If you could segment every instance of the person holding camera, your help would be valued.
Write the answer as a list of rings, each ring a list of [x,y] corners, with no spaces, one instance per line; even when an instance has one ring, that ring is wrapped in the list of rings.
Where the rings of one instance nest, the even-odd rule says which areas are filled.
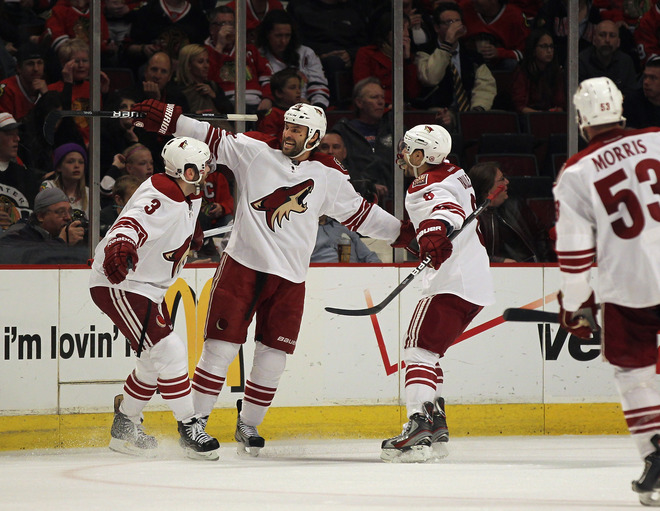
[[[87,153],[83,147],[74,143],[68,143],[55,148],[53,155],[53,161],[54,177],[43,181],[41,185],[41,189],[58,188],[64,192],[67,197],[71,207],[74,220],[78,220],[84,225],[88,224],[89,208],[89,190],[86,185],[85,174],[87,166]]]

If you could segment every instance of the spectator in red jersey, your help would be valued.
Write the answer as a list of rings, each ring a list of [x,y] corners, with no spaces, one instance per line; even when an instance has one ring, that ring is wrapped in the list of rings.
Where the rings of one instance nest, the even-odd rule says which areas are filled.
[[[383,13],[378,20],[374,33],[376,44],[364,46],[358,49],[353,68],[353,80],[355,84],[365,78],[374,77],[379,79],[385,92],[385,101],[387,105],[392,105],[392,56],[393,52],[392,43],[392,25],[390,13]],[[404,16],[402,40],[403,44],[404,101],[409,101],[417,97],[419,90],[419,84],[417,78],[417,67],[411,52],[410,25],[410,20]]]
[[[245,0],[246,12],[246,21],[247,43],[257,45],[257,35],[258,29],[265,16],[270,12],[277,10],[283,10],[284,8],[280,0]],[[232,0],[225,5],[230,8],[235,12],[236,10],[236,0]]]
[[[225,5],[212,10],[209,16],[210,30],[210,36],[205,42],[209,52],[210,67],[209,78],[217,83],[233,104],[235,99],[235,58],[236,22],[234,12]],[[269,81],[273,71],[267,61],[253,44],[246,44],[246,86],[245,91],[246,113],[252,113],[271,110],[272,100]]]
[[[660,56],[660,41],[659,37],[660,31],[660,0],[658,0],[642,17],[634,33],[636,43],[637,43],[641,63],[644,64],[653,57]]]
[[[16,56],[17,66],[17,74],[0,82],[0,111],[5,111],[10,113],[19,121],[23,119],[33,107],[40,95],[45,94],[48,90],[47,84],[44,78],[44,57],[45,53],[39,45],[28,42],[20,47]]]
[[[54,90],[60,92],[62,98],[64,110],[90,110],[90,84],[89,77],[90,71],[89,46],[80,39],[69,39],[60,45],[58,55],[62,68],[62,80],[49,85],[47,90]],[[78,129],[87,145],[89,141],[89,127],[88,118],[75,118]],[[109,79],[105,73],[101,71],[101,95],[107,94],[109,89]]]
[[[272,136],[280,140],[282,136],[284,125],[284,114],[290,107],[302,101],[301,96],[301,79],[297,71],[292,68],[286,68],[272,75],[270,82],[273,99],[273,106],[270,112],[258,122],[257,130]]]
[[[517,6],[498,0],[462,0],[459,5],[463,11],[463,22],[467,29],[466,38],[466,44],[475,48],[477,52],[481,54],[491,69],[501,69],[512,70],[522,58],[522,54],[529,31],[523,12]]]
[[[50,37],[51,43],[54,50],[58,52],[62,43],[69,39],[84,36],[86,39],[89,32],[89,6],[90,0],[58,0],[51,10],[50,15],[46,22],[46,35]],[[101,52],[113,54],[116,50],[116,45],[111,41],[107,24],[104,14],[101,12]]]
[[[517,111],[523,113],[543,111],[566,111],[566,81],[565,74],[556,57],[553,38],[549,32],[541,29],[532,31],[527,41],[523,60],[514,72],[512,90],[513,101]]]

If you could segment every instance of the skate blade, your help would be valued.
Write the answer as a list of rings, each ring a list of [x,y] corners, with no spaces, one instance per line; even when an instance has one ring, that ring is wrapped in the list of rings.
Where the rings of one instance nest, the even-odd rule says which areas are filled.
[[[449,455],[449,451],[447,447],[447,442],[434,442],[432,445],[432,455],[435,460],[439,460],[445,458]]]
[[[432,459],[433,455],[433,451],[431,446],[423,445],[418,445],[404,451],[396,449],[382,449],[380,457],[382,461],[393,463],[423,463]]]
[[[237,455],[245,457],[258,457],[261,447],[250,446],[246,446],[246,445],[242,443],[238,443],[237,448]]]
[[[138,457],[147,458],[155,458],[157,455],[157,448],[149,449],[143,449],[139,448],[127,441],[115,438],[111,438],[109,445],[110,450],[124,454]]]
[[[185,447],[182,448],[186,457],[191,459],[205,461],[216,461],[220,458],[217,450],[201,452]]]

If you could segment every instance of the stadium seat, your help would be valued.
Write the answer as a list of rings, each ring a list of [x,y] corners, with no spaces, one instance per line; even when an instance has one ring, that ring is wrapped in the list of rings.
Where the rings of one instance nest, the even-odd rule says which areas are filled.
[[[509,153],[497,154],[490,153],[485,155],[480,153],[476,157],[476,163],[491,161],[495,161],[499,163],[500,169],[507,177],[516,176],[538,176],[538,171],[536,157],[532,154],[513,154]]]
[[[548,231],[555,223],[555,208],[554,199],[550,198],[528,198],[526,201],[529,207]]]
[[[487,154],[491,153],[502,154],[506,153],[525,154],[534,154],[535,140],[533,136],[529,134],[519,133],[484,133],[479,138],[478,150],[479,154]]]
[[[510,111],[500,111],[492,110],[485,112],[463,112],[459,114],[458,127],[463,139],[463,151],[461,159],[463,164],[467,168],[473,164],[478,147],[477,146],[480,136],[485,133],[520,133],[519,127],[518,114]]]

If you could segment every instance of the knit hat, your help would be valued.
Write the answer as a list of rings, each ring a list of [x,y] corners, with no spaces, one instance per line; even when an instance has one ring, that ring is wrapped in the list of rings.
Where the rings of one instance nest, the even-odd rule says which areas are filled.
[[[62,159],[68,154],[72,152],[78,152],[83,156],[85,167],[87,167],[87,153],[85,149],[81,146],[77,144],[73,143],[67,143],[58,147],[54,150],[53,157],[53,169],[56,169],[59,165]]]
[[[27,42],[20,46],[18,49],[16,56],[17,63],[20,64],[27,60],[36,59],[40,59],[45,60],[45,52],[43,48],[39,45],[31,42]]]
[[[65,202],[69,203],[69,199],[61,189],[54,187],[48,188],[42,190],[36,195],[34,205],[34,212],[37,212],[59,202]]]
[[[19,128],[21,126],[10,113],[6,112],[2,112],[0,115],[0,131],[7,131]]]

